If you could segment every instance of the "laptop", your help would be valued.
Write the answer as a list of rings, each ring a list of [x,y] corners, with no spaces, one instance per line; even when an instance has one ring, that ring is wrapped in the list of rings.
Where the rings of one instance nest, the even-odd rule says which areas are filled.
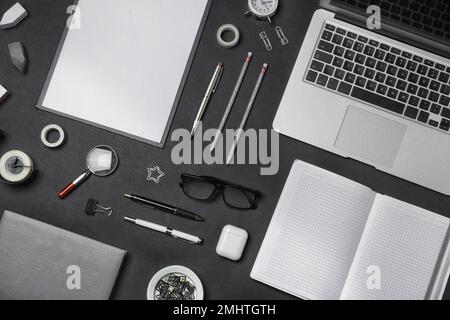
[[[450,193],[450,2],[443,0],[420,1],[416,0],[322,0],[312,19],[273,125],[274,131],[345,157],[363,162],[380,170],[449,196]],[[367,23],[368,17],[367,9],[369,5],[377,5],[381,13],[381,29],[370,30]]]

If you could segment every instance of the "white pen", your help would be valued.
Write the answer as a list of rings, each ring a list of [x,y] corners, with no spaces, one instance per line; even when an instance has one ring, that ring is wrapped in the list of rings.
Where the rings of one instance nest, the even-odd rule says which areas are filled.
[[[202,238],[195,236],[160,225],[150,222],[138,219],[128,217],[124,217],[124,220],[131,223],[145,228],[165,234],[177,239],[181,239],[193,244],[199,245],[203,242]]]

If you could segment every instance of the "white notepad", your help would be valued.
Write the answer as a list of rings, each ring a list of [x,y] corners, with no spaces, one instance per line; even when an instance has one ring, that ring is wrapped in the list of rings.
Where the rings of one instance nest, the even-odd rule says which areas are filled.
[[[311,299],[438,299],[442,297],[449,274],[449,219],[389,197],[378,194],[366,187],[348,179],[297,160],[292,168],[254,266],[251,274],[252,278],[302,298]]]
[[[59,114],[152,144],[162,147],[165,141],[189,66],[192,59],[209,9],[208,0],[187,1],[183,0],[78,0],[79,13],[74,18],[79,18],[80,29],[70,29],[62,40],[60,47],[38,103],[38,108]]]

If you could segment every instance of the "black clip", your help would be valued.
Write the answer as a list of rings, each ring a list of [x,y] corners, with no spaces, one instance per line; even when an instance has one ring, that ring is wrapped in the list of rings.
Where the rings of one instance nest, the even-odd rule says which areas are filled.
[[[113,212],[112,208],[108,207],[104,207],[99,205],[97,200],[93,199],[89,199],[86,206],[85,210],[85,214],[90,216],[94,216],[97,213],[105,214],[109,216],[111,216]]]

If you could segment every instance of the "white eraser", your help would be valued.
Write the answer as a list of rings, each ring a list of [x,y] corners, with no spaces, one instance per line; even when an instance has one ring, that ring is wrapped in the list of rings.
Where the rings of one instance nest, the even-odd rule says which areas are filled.
[[[6,98],[8,94],[8,90],[1,85],[0,86],[0,102],[1,102]]]
[[[4,29],[11,28],[17,25],[24,19],[27,17],[28,13],[25,9],[21,4],[17,2],[16,4],[15,4],[3,14],[2,18],[0,22],[0,29]]]
[[[244,250],[248,239],[248,234],[246,230],[230,225],[226,225],[223,229],[219,240],[216,249],[216,253],[221,256],[227,258],[231,260],[236,261],[240,260],[242,256]]]

